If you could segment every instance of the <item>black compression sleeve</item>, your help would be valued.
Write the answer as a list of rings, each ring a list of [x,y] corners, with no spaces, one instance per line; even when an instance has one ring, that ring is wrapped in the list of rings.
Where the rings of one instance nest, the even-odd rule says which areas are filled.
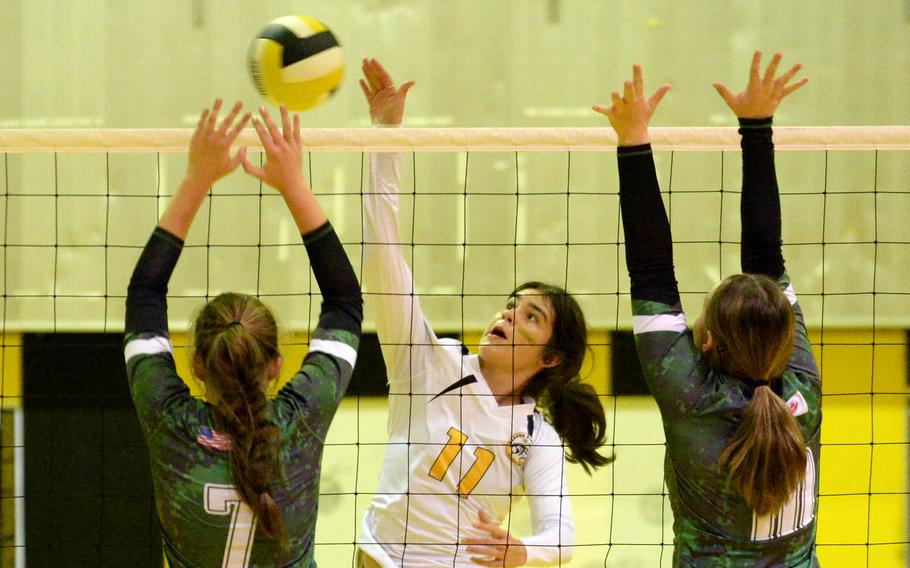
[[[741,251],[741,264],[743,272],[766,275],[776,280],[784,273],[784,261],[782,253],[780,196],[776,175],[772,134],[772,117],[761,119],[740,119],[740,128],[743,165],[743,179],[741,203],[742,244]]]
[[[148,241],[135,267],[129,283],[126,304],[126,314],[125,329],[127,333],[152,332],[167,334],[168,328],[166,298],[169,280],[182,251],[183,240],[157,226]]]
[[[673,263],[672,238],[669,221],[662,201],[650,144],[618,148],[617,154],[620,184],[620,203],[626,247],[626,261],[631,281],[631,294],[633,299],[656,301],[671,305],[679,303],[679,296]]]
[[[338,237],[330,223],[326,222],[323,226],[302,236],[314,274],[324,299],[319,325],[326,328],[343,329],[359,334],[363,317],[363,304],[360,286],[350,262]]]

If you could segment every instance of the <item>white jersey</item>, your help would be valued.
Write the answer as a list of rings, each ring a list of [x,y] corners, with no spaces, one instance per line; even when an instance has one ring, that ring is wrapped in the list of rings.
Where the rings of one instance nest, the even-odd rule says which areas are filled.
[[[569,561],[574,541],[574,527],[570,511],[563,446],[557,433],[535,408],[533,399],[516,406],[499,406],[480,370],[479,359],[455,340],[438,339],[423,315],[413,289],[413,277],[400,248],[397,222],[400,154],[374,154],[371,160],[371,189],[365,197],[364,264],[363,276],[368,308],[372,310],[386,363],[390,387],[389,404],[389,441],[376,494],[363,520],[359,547],[384,567],[475,566],[460,541],[466,538],[489,538],[489,534],[474,527],[482,508],[499,521],[507,517],[512,507],[526,495],[531,508],[533,536],[514,534],[526,544],[529,565],[548,565]]]

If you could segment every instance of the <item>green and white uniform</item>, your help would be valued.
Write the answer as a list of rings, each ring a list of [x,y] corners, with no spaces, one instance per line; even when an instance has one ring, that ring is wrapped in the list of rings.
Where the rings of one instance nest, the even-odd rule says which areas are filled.
[[[666,438],[665,476],[674,515],[674,566],[800,566],[816,566],[815,543],[821,415],[821,383],[799,303],[785,271],[781,252],[779,195],[775,173],[770,119],[740,121],[743,138],[742,261],[744,272],[764,274],[776,280],[793,306],[796,323],[795,345],[786,372],[770,385],[787,403],[802,432],[808,452],[806,477],[781,510],[761,518],[755,514],[718,466],[719,456],[736,430],[758,383],[725,375],[711,368],[696,345],[681,308],[673,269],[670,230],[659,191],[651,150],[648,145],[619,148],[620,192],[629,270],[632,281],[633,329],[644,376],[660,410]]]
[[[312,337],[308,353],[299,371],[269,404],[270,419],[279,428],[280,477],[271,484],[274,499],[282,509],[290,546],[282,551],[278,542],[256,532],[256,518],[232,485],[229,436],[217,432],[213,406],[193,397],[176,371],[172,347],[168,334],[166,304],[167,283],[181,251],[182,241],[158,227],[152,235],[134,271],[127,298],[125,353],[131,393],[148,446],[157,508],[163,532],[165,554],[171,567],[314,566],[314,537],[318,503],[321,460],[326,433],[351,378],[359,340],[362,315],[359,285],[331,226],[327,224],[303,238],[325,299],[319,324]]]

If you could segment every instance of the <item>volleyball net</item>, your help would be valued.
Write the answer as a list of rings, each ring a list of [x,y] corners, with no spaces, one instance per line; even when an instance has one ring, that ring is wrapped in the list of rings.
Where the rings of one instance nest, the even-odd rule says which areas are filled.
[[[363,243],[362,217],[370,151],[403,151],[400,234],[424,311],[435,330],[473,343],[514,285],[531,279],[563,285],[582,304],[591,332],[591,353],[582,373],[604,400],[616,462],[589,477],[572,468],[569,483],[577,530],[574,566],[670,565],[673,523],[662,478],[663,436],[656,406],[623,376],[631,318],[619,207],[614,137],[610,129],[401,129],[304,130],[307,175],[359,274]],[[105,366],[88,345],[121,332],[128,278],[153,226],[183,177],[190,130],[96,131],[0,131],[2,159],[2,306],[0,310],[0,410],[2,430],[0,566],[16,566],[60,552],[86,560],[146,551],[149,565],[160,565],[150,486],[131,482],[129,467],[146,449],[128,421],[131,411],[119,365]],[[823,421],[818,539],[820,558],[841,566],[904,566],[908,555],[908,330],[910,326],[910,223],[910,127],[776,128],[775,138],[783,217],[784,256],[806,316],[823,380]],[[317,320],[320,300],[299,236],[279,194],[239,172],[218,182],[199,212],[170,285],[169,306],[178,362],[194,393],[201,392],[189,377],[185,330],[204,300],[228,289],[260,296],[273,308],[285,330],[285,361],[300,360]],[[703,297],[719,279],[739,271],[741,156],[736,128],[651,128],[658,174],[674,233],[676,270],[683,303],[691,321],[701,310]],[[343,405],[326,442],[316,557],[323,565],[350,565],[363,513],[375,488],[385,441],[385,400],[356,389]],[[143,523],[124,526],[115,520],[142,505]],[[92,377],[121,391],[73,387]],[[509,526],[519,535],[527,514],[516,509]],[[252,130],[237,143],[260,149]],[[366,330],[373,328],[368,293]],[[69,380],[75,366],[88,378]]]

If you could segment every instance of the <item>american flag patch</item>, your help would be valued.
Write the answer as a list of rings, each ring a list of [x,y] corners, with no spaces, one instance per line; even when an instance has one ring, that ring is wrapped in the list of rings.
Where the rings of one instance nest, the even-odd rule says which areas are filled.
[[[229,451],[232,446],[230,437],[213,430],[207,426],[201,426],[199,435],[197,436],[196,441],[202,446],[219,451]]]

